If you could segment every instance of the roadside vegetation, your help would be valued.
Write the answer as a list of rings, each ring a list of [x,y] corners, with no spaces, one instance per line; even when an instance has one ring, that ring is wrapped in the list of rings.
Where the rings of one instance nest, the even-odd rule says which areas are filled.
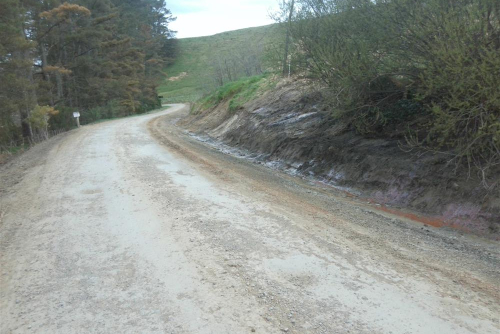
[[[246,77],[258,76],[273,70],[276,66],[270,56],[277,47],[277,42],[280,37],[280,27],[275,25],[244,29],[203,37],[178,39],[178,55],[174,63],[166,68],[168,79],[158,87],[158,92],[164,103],[195,102],[227,83]]]
[[[193,105],[192,112],[195,114],[203,110],[213,108],[222,102],[228,102],[228,107],[230,112],[234,112],[242,108],[244,104],[256,98],[264,92],[274,88],[277,82],[277,78],[271,74],[259,75],[261,76],[245,77],[235,81],[229,82],[218,88],[213,92],[200,99]]]
[[[374,1],[352,0],[288,0],[282,2],[282,11],[277,18],[291,18],[289,29],[291,39],[290,54],[294,71],[306,74],[321,81],[326,87],[324,93],[333,117],[348,120],[359,133],[370,137],[377,136],[403,138],[407,148],[421,148],[447,154],[455,167],[468,166],[470,171],[476,170],[485,180],[492,168],[500,164],[500,3],[496,0],[426,0],[422,1],[404,0],[382,0]]]
[[[174,19],[162,0],[76,0],[69,3],[58,0],[36,1],[20,0],[3,0],[0,5],[0,151],[9,152],[47,138],[52,134],[74,127],[73,112],[80,112],[82,125],[102,119],[140,114],[161,106],[155,88],[165,79],[163,69],[175,56],[176,45],[174,35],[168,28],[168,23]]]
[[[247,29],[204,38],[181,40],[179,62],[168,69],[172,77],[186,71],[188,76],[174,83],[169,82],[160,88],[167,102],[176,101],[193,102],[201,98],[195,105],[194,112],[213,107],[217,103],[229,101],[229,110],[234,112],[255,95],[259,83],[247,78],[267,73],[267,80],[278,75],[307,77],[320,86],[322,109],[329,110],[332,118],[348,124],[351,129],[368,138],[379,137],[399,140],[403,150],[428,151],[448,156],[450,170],[478,174],[487,188],[499,185],[488,181],[500,163],[500,2],[493,0],[427,0],[423,1],[403,0],[281,0],[281,11],[274,15],[278,24],[269,27]],[[258,39],[259,33],[265,43],[254,50],[259,50],[257,70],[249,74],[241,70],[242,64],[237,56],[243,45]]]

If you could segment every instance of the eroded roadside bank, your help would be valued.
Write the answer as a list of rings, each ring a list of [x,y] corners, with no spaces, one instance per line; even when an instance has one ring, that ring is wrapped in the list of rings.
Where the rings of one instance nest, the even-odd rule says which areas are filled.
[[[275,88],[248,102],[236,110],[231,110],[228,101],[181,120],[181,125],[203,140],[228,152],[249,157],[274,168],[345,190],[366,200],[384,206],[385,210],[395,212],[405,209],[414,210],[413,218],[425,221],[434,226],[449,226],[498,239],[500,235],[500,166],[490,174],[495,176],[485,185],[480,176],[463,169],[457,170],[450,163],[450,157],[446,154],[438,154],[416,150],[408,151],[400,138],[361,137],[347,124],[331,118],[329,110],[325,109],[323,98],[317,91],[304,89],[309,84],[303,80],[283,81]]]
[[[265,222],[263,226],[257,217],[251,220],[250,230],[262,232],[264,240],[236,235],[228,232],[239,225],[235,222],[228,222],[224,226],[214,225],[209,228],[216,242],[236,246],[257,262],[243,266],[242,278],[258,277],[259,260],[278,245],[273,241],[275,233],[283,236],[295,233],[297,228],[308,236],[304,247],[323,245],[314,251],[315,256],[341,258],[355,256],[357,263],[375,263],[382,266],[387,265],[407,278],[402,280],[412,285],[413,278],[429,282],[433,285],[456,291],[472,284],[486,298],[498,299],[498,280],[494,278],[499,258],[497,242],[465,234],[456,230],[432,228],[414,221],[379,211],[370,205],[334,188],[321,186],[308,180],[275,171],[261,164],[256,164],[247,159],[224,153],[197,139],[177,125],[189,114],[187,108],[183,111],[153,120],[149,124],[149,128],[156,139],[176,154],[190,161],[191,165],[213,182],[229,191],[235,196],[242,196],[252,203],[265,203],[279,216],[280,228],[271,232]],[[283,251],[282,262],[273,264],[284,276],[279,280],[294,283],[284,290],[270,288],[275,291],[270,295],[261,287],[270,285],[249,282],[250,287],[255,286],[262,302],[268,305],[270,313],[277,312],[281,314],[282,323],[294,330],[294,324],[285,319],[291,314],[293,322],[310,311],[296,313],[293,300],[305,301],[303,292],[326,282],[323,271],[311,262],[312,258],[286,257]],[[320,298],[321,293],[344,288],[332,281],[327,288],[304,305],[316,305],[313,312],[319,312],[318,316],[333,321],[327,325],[315,323],[315,330],[308,328],[306,332],[326,333],[325,328],[336,328],[341,332],[347,332],[349,327],[335,327],[343,325],[328,310],[326,295]],[[302,249],[301,242],[286,239],[288,244],[287,249]],[[372,297],[364,296],[357,307],[361,309],[368,306]],[[418,298],[424,304],[429,306],[433,293]],[[376,277],[389,280],[396,285],[387,271]],[[421,331],[432,332],[428,326],[422,324]],[[393,296],[382,299],[390,304],[394,301]],[[383,315],[380,319],[392,320],[391,316]],[[467,332],[472,329],[460,328],[457,332]],[[408,297],[405,302],[411,304],[414,297]],[[440,318],[446,311],[435,311]],[[419,314],[412,321],[420,322]],[[408,327],[407,332],[419,332]],[[253,245],[258,245],[258,256]],[[318,298],[326,303],[318,304]],[[493,315],[498,310],[491,309]],[[334,302],[338,296],[330,300]],[[317,305],[323,305],[320,310]]]

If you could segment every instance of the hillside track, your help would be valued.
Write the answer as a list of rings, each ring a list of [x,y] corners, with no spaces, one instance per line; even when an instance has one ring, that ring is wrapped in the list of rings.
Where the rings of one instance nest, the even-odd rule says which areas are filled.
[[[379,212],[339,191],[319,186],[218,151],[196,140],[176,124],[189,112],[185,105],[174,105],[157,113],[85,126],[40,145],[0,168],[0,333],[400,333],[497,333],[500,329],[500,252],[497,241],[483,239],[457,231],[430,227]]]

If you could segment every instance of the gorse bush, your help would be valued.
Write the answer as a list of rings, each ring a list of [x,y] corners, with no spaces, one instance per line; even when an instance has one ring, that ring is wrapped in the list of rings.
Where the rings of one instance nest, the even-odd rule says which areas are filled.
[[[405,128],[410,144],[429,149],[451,152],[456,161],[476,166],[484,172],[490,167],[500,163],[500,2],[496,0],[387,0],[379,1],[357,0],[299,0],[292,27],[295,47],[308,58],[304,69],[320,79],[329,87],[329,99],[335,117],[349,117],[358,131],[365,134],[388,135],[387,131]]]
[[[488,17],[479,3],[460,9],[453,10],[443,17],[441,33],[446,37],[439,41],[433,41],[429,48],[434,61],[429,61],[420,73],[419,88],[420,97],[432,111],[433,115],[431,128],[424,143],[440,148],[454,148],[457,156],[480,167],[499,163],[500,153],[500,36],[499,16],[494,23],[478,19]]]

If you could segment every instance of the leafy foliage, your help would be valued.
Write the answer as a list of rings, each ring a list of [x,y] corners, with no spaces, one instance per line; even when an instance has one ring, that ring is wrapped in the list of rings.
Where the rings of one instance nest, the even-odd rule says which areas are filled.
[[[405,128],[409,144],[433,150],[450,152],[456,161],[476,165],[484,176],[489,167],[500,164],[500,29],[500,2],[493,0],[425,0],[421,1],[407,0],[299,0],[292,27],[296,57],[306,58],[302,68],[323,81],[327,85],[334,116],[348,118],[359,132],[369,135],[403,136]]]
[[[229,101],[229,111],[234,112],[243,106],[247,102],[253,99],[257,94],[265,91],[272,87],[274,80],[267,75],[259,75],[261,76],[246,77],[239,80],[227,83],[217,89],[198,101],[194,108],[194,112],[198,112],[201,110],[212,108],[225,101]]]
[[[0,111],[1,142],[20,140],[21,135],[30,137],[46,125],[55,129],[73,127],[72,111],[80,111],[83,123],[103,117],[114,117],[142,113],[160,105],[155,88],[166,77],[162,70],[175,54],[175,43],[171,42],[175,34],[168,29],[168,24],[174,19],[162,0],[78,0],[67,2],[56,0],[4,0],[0,5]],[[59,110],[59,114],[48,118],[44,108],[37,105],[46,105]]]
[[[35,131],[39,133],[47,139],[48,139],[48,135],[49,121],[50,117],[57,115],[59,111],[49,106],[44,106],[42,107],[37,105],[31,112],[28,120],[31,126],[33,131]]]

